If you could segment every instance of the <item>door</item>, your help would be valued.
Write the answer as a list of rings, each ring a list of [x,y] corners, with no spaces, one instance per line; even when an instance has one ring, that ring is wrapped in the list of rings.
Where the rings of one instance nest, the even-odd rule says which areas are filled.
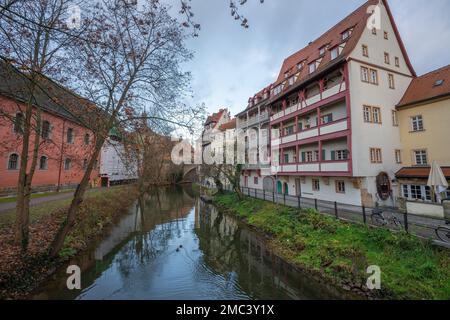
[[[281,181],[277,181],[277,192],[278,194],[282,194],[283,192],[283,188],[282,183]]]
[[[284,193],[285,195],[289,195],[289,188],[288,183],[284,183]]]

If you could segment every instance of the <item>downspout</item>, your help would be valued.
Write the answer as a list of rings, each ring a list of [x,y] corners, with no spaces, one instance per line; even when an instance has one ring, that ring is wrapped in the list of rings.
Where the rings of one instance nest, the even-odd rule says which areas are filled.
[[[64,141],[65,123],[66,122],[64,118],[63,123],[62,133],[61,150],[59,166],[58,181],[57,190],[55,191],[59,192],[60,191],[61,181],[62,167],[63,157]]]

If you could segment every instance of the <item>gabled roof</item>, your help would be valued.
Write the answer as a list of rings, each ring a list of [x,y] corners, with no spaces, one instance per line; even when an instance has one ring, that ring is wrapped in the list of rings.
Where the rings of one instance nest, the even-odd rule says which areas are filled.
[[[429,101],[430,100],[447,96],[450,96],[450,65],[447,66],[413,79],[397,107],[401,107]]]
[[[408,56],[387,1],[387,0],[369,0],[345,18],[307,46],[285,59],[280,70],[277,80],[270,87],[275,87],[284,82],[287,78],[299,74],[295,84],[299,84],[332,67],[342,60],[347,59],[356,46],[363,32],[367,25],[367,21],[371,14],[369,7],[377,4],[382,1],[385,6],[397,39],[408,67],[413,76],[416,75]],[[336,59],[331,60],[331,49],[337,46],[345,47]],[[318,60],[321,59],[316,71],[310,75],[308,65]],[[345,40],[342,39],[342,33],[351,29],[351,36]],[[319,50],[325,46],[327,49],[324,55],[320,55]],[[297,65],[304,61],[304,67],[299,72]],[[290,87],[286,86],[285,90],[293,88],[295,85]]]
[[[210,124],[213,123],[217,123],[219,121],[223,114],[226,110],[227,109],[220,109],[219,112],[215,113],[211,114],[213,115],[208,116],[206,122],[205,121],[205,126]]]

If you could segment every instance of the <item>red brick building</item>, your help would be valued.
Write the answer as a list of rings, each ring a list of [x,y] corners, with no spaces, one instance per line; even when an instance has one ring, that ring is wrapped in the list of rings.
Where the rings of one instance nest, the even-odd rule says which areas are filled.
[[[95,142],[93,133],[87,128],[95,119],[89,115],[95,108],[89,108],[90,103],[45,77],[41,77],[33,95],[30,94],[30,80],[21,72],[3,62],[0,66],[0,194],[6,194],[13,193],[17,187],[21,153],[23,144],[23,125],[27,101],[32,96],[34,100],[34,112],[33,119],[37,114],[37,109],[42,110],[41,117],[41,127],[38,159],[35,173],[33,177],[32,184],[34,190],[52,190],[65,187],[76,186],[81,180]],[[98,164],[91,175],[91,184],[97,184],[99,173]],[[29,167],[31,164],[31,159],[35,136],[33,132],[29,145]],[[36,118],[31,122],[36,125]]]

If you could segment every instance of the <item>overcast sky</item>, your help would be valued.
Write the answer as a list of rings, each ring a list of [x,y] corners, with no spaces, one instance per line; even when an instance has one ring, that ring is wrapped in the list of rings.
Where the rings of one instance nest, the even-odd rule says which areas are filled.
[[[245,29],[232,19],[228,5],[229,0],[192,0],[191,4],[195,14],[195,19],[202,27],[199,37],[188,41],[188,46],[194,53],[194,59],[185,67],[192,72],[193,81],[194,103],[205,103],[209,112],[213,112],[222,107],[228,107],[233,115],[245,109],[248,98],[275,80],[284,59],[300,49],[319,36],[365,2],[364,0],[322,0],[318,1],[294,0],[265,0],[265,4],[260,4],[258,0],[250,0],[239,10],[249,19],[250,29]],[[448,44],[450,43],[450,0],[390,0],[390,5],[413,65],[419,75],[449,64]],[[170,0],[175,6],[179,6],[179,0]]]

